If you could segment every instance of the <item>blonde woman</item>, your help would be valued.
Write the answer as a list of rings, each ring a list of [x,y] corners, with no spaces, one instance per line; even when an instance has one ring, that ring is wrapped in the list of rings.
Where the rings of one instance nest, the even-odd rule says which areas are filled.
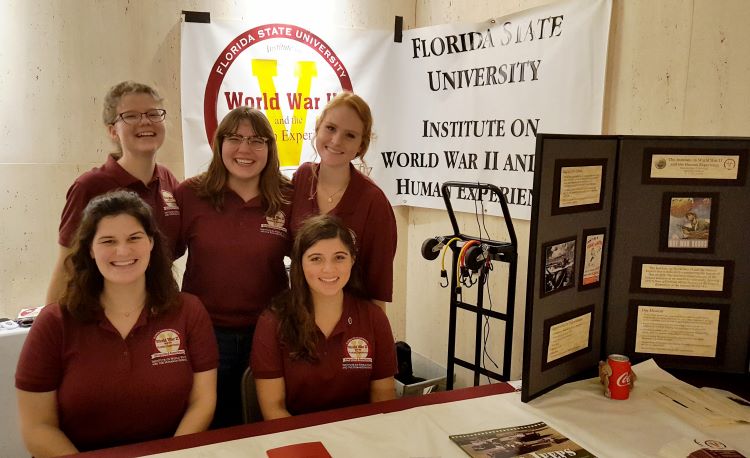
[[[151,207],[161,232],[166,236],[168,252],[172,252],[179,231],[180,214],[173,195],[178,182],[169,170],[156,162],[156,154],[164,142],[166,133],[165,119],[166,115],[162,98],[157,91],[148,85],[131,81],[124,81],[112,87],[104,97],[103,120],[109,137],[116,145],[118,151],[108,156],[104,164],[79,176],[68,190],[59,228],[59,254],[48,289],[45,304],[57,301],[65,289],[66,277],[63,262],[71,250],[72,242],[84,208],[93,197],[120,188],[127,189],[137,193]]]

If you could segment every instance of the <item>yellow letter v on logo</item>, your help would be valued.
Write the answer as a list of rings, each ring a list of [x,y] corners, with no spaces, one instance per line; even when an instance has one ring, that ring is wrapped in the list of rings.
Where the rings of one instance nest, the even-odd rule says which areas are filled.
[[[280,105],[277,109],[266,106],[265,112],[276,135],[280,163],[281,166],[295,166],[299,164],[304,137],[307,112],[309,108],[314,108],[307,103],[301,101],[311,101],[310,95],[312,78],[317,76],[316,62],[300,61],[295,64],[295,76],[299,79],[296,93],[287,94],[290,106],[293,110],[292,119],[285,120]],[[257,79],[262,93],[278,97],[273,78],[277,75],[277,60],[252,59],[252,73]],[[287,132],[287,124],[287,120],[291,128]]]

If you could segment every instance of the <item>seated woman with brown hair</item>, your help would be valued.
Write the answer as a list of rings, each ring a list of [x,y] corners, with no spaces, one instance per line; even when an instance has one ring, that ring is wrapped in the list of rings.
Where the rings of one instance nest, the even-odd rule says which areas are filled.
[[[37,457],[55,456],[207,430],[214,411],[216,375],[218,356],[215,339],[208,314],[195,296],[179,293],[171,271],[171,259],[148,205],[133,192],[116,191],[93,198],[86,207],[65,269],[72,274],[60,302],[47,305],[35,320],[21,353],[16,374],[16,383],[22,436],[30,453]]]
[[[298,229],[291,255],[291,290],[278,298],[260,318],[256,327],[252,349],[251,362],[260,407],[264,418],[269,419],[365,403],[395,398],[394,375],[397,369],[393,337],[388,320],[382,309],[357,294],[360,290],[356,272],[356,249],[351,233],[338,218],[326,214],[310,218]]]

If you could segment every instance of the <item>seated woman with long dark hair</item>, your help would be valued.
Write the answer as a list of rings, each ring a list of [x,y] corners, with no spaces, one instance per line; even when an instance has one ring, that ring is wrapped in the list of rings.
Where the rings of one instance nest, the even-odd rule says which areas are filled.
[[[86,207],[70,254],[66,260],[66,271],[71,274],[60,302],[47,305],[35,320],[21,353],[16,374],[16,383],[22,436],[28,449],[35,457],[55,456],[207,430],[214,411],[218,354],[215,339],[208,314],[195,296],[179,292],[171,271],[171,259],[148,205],[133,192],[116,191],[93,198]]]
[[[253,341],[251,362],[260,408],[266,420],[293,415],[395,398],[394,377],[397,368],[393,337],[387,317],[381,308],[357,295],[360,290],[356,272],[356,249],[351,233],[338,218],[327,215],[311,217],[297,231],[291,255],[291,290],[279,297],[259,319]]]

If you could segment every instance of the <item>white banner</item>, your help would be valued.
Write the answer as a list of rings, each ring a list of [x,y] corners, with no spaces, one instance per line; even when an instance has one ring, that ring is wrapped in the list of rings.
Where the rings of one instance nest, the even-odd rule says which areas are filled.
[[[331,94],[351,89],[370,103],[375,120],[374,137],[363,167],[388,196],[392,204],[444,209],[440,188],[445,180],[490,183],[502,189],[514,218],[530,219],[536,134],[540,132],[579,134],[600,134],[611,0],[567,0],[477,24],[456,24],[404,30],[402,43],[394,43],[392,32],[335,29],[327,26],[321,30],[294,24],[213,21],[209,24],[182,24],[182,100],[186,177],[203,171],[211,157],[207,140],[219,121],[233,106],[248,105],[263,110],[276,130],[283,166],[294,168],[301,161],[314,159],[312,139],[315,118]],[[454,210],[475,212],[477,204],[471,192],[453,194]],[[502,212],[494,196],[484,196],[481,203],[486,213],[498,215]]]
[[[205,170],[211,158],[209,141],[222,118],[234,107],[246,105],[263,111],[273,126],[277,138],[282,168],[295,169],[299,163],[315,159],[312,140],[316,117],[331,97],[344,89],[363,94],[385,94],[388,82],[380,78],[378,71],[388,67],[389,42],[393,42],[392,32],[339,29],[313,30],[298,24],[272,23],[249,24],[237,21],[213,20],[210,24],[182,23],[181,71],[183,136],[186,178]]]

